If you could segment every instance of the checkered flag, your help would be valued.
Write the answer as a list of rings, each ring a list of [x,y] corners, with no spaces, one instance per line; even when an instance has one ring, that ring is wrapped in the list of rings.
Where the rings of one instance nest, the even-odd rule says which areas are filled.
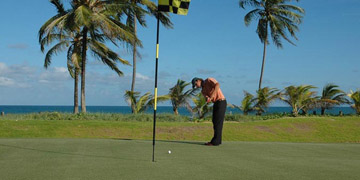
[[[187,15],[189,7],[190,1],[191,0],[158,0],[158,10],[160,11],[167,12],[171,12],[175,14],[183,15]]]

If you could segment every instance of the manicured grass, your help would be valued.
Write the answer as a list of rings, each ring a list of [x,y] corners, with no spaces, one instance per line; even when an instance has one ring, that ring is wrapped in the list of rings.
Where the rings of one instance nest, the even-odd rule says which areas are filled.
[[[318,179],[360,179],[360,117],[356,116],[340,117],[297,117],[271,118],[265,120],[254,117],[243,119],[239,116],[230,116],[237,121],[228,121],[224,123],[223,144],[218,147],[208,147],[201,145],[212,137],[212,125],[210,121],[200,122],[192,122],[176,117],[169,116],[171,122],[166,122],[166,115],[157,123],[156,162],[151,162],[152,148],[152,121],[143,119],[143,115],[135,116],[135,121],[126,116],[116,120],[103,117],[97,120],[93,114],[75,119],[61,120],[55,119],[43,120],[44,116],[29,119],[17,115],[12,117],[8,116],[0,118],[0,180],[23,179],[29,180],[48,179],[56,180],[69,179],[127,179],[208,179],[297,179]],[[173,152],[168,155],[168,149]]]
[[[95,180],[104,179],[109,180],[154,179],[159,180],[166,179],[237,179],[262,179],[273,180],[286,179],[303,180],[360,179],[360,144],[287,143],[263,142],[224,142],[222,146],[214,147],[201,146],[202,142],[190,141],[156,141],[156,163],[151,162],[152,148],[152,142],[147,140],[92,139],[12,139],[0,139],[0,179],[6,180],[17,179],[35,180],[44,179],[58,180],[69,179],[78,179]],[[169,149],[172,153],[168,154]]]
[[[356,116],[348,117],[302,117],[292,118],[290,117],[277,119],[240,122],[225,122],[223,133],[223,141],[255,141],[288,142],[311,142],[334,143],[360,143],[360,117]],[[0,120],[0,138],[108,138],[137,139],[148,140],[152,139],[152,122],[139,122],[92,120]],[[212,137],[212,123],[207,121],[198,123],[190,122],[157,122],[157,139],[162,140],[174,140],[207,141]]]

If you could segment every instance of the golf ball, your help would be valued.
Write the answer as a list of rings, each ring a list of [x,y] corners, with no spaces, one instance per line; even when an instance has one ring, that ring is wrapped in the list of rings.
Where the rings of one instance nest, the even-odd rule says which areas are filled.
[[[169,149],[168,153],[171,154],[171,151]]]

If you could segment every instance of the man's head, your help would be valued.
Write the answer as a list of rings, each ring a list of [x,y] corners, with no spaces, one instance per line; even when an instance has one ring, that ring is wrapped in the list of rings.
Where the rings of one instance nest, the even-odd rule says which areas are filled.
[[[196,77],[192,79],[192,88],[196,88],[194,87],[199,88],[201,87],[201,82],[202,84],[203,79]]]

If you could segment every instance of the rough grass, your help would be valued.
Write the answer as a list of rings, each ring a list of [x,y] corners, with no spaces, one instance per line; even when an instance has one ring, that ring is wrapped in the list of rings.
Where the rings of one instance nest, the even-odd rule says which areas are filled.
[[[17,114],[7,114],[4,116],[0,116],[0,120],[80,120],[84,121],[89,120],[115,121],[132,122],[153,122],[153,114],[146,113],[134,114],[107,113],[93,113],[81,114],[83,113],[75,114],[70,113],[48,112],[41,112],[39,113]],[[268,114],[260,116],[253,115],[249,115],[245,116],[241,114],[226,114],[225,121],[247,122],[252,121],[267,120],[276,119],[284,117],[292,117],[291,114],[283,113],[276,113],[274,114]],[[172,114],[166,113],[157,114],[157,122],[196,122],[211,121],[211,115],[206,116],[204,119],[199,119],[195,117],[185,116],[180,115],[176,116]],[[318,116],[309,115],[306,117],[322,117]],[[335,117],[337,116],[329,115],[325,117]]]
[[[0,138],[106,138],[139,139],[148,140],[152,139],[152,127],[153,129],[152,115],[113,115],[109,114],[104,116],[98,115],[78,115],[87,117],[79,120],[67,119],[63,117],[71,117],[73,116],[59,114],[61,120],[54,118],[50,120],[43,120],[44,116],[27,115],[5,116],[0,119]],[[237,121],[229,121],[224,123],[223,138],[224,141],[248,141],[293,142],[313,142],[342,143],[346,142],[353,143],[360,143],[360,117],[356,116],[340,117],[286,117],[267,120],[243,119],[237,119]],[[180,116],[176,117],[172,115],[160,115],[158,118],[156,139],[161,140],[184,140],[207,141],[212,137],[212,123],[208,121],[201,122],[193,121],[187,117]],[[113,116],[117,118],[107,118]]]
[[[153,114],[135,114],[103,113],[93,113],[81,114],[83,113],[77,114],[66,113],[52,112],[43,112],[41,113],[18,114],[7,114],[4,116],[0,116],[0,120],[77,120],[86,121],[90,120],[107,121],[116,121],[131,122],[135,121],[140,122],[153,122]],[[157,117],[157,121],[162,122],[162,121],[171,122],[175,121],[178,122],[184,122],[193,120],[189,117],[185,116],[175,116],[171,114],[158,114]]]

